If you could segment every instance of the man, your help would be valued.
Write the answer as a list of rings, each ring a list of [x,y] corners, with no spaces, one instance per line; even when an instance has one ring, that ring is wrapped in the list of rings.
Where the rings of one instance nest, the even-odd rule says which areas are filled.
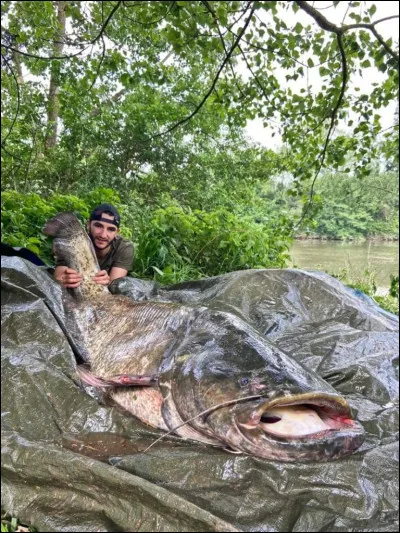
[[[132,268],[133,258],[133,246],[131,242],[119,236],[120,216],[115,207],[110,204],[101,204],[93,210],[87,223],[87,229],[95,250],[98,261],[101,269],[93,278],[93,282],[103,285],[108,285],[114,280],[126,276]],[[57,262],[54,275],[55,279],[67,288],[78,288],[82,281],[83,276],[74,270]]]

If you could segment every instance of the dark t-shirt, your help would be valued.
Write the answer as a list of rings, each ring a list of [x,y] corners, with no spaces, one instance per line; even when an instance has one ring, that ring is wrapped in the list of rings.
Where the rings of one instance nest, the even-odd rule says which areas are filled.
[[[128,271],[132,270],[133,264],[133,257],[134,253],[133,249],[133,245],[130,241],[119,236],[117,236],[112,242],[109,251],[105,257],[98,259],[100,268],[100,270],[106,270],[109,274],[112,267],[116,267],[124,269]],[[56,261],[56,266],[67,266],[61,261]]]
[[[134,257],[133,245],[130,241],[119,236],[118,236],[112,241],[110,250],[107,255],[103,258],[99,259],[99,265],[101,270],[106,270],[108,274],[112,267],[116,267],[124,269],[128,271],[132,270],[133,264],[133,255]]]

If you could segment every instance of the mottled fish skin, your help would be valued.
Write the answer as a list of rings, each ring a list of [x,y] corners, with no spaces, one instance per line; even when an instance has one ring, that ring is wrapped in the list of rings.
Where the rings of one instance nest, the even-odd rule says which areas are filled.
[[[85,276],[81,287],[77,289],[67,289],[64,305],[68,323],[85,348],[84,358],[91,368],[91,372],[101,380],[107,380],[115,374],[147,375],[157,375],[165,354],[176,343],[183,323],[189,325],[198,311],[176,303],[135,302],[125,296],[113,296],[106,287],[97,284],[90,279],[99,268],[92,244],[86,232],[74,213],[64,212],[49,220],[43,228],[43,233],[53,238],[53,251],[58,259]],[[122,408],[152,426],[165,430],[171,429],[166,425],[161,412],[163,399],[158,385],[131,389],[116,387],[106,391]]]
[[[363,443],[364,429],[352,419],[347,402],[326,382],[276,348],[244,321],[228,313],[211,311],[204,307],[192,307],[176,303],[150,301],[136,302],[125,296],[112,296],[106,287],[94,283],[91,278],[99,268],[91,240],[73,213],[62,213],[47,222],[43,232],[53,238],[53,252],[70,267],[84,275],[81,288],[69,291],[73,297],[65,300],[66,315],[73,316],[74,331],[83,341],[91,373],[82,374],[83,380],[103,388],[107,383],[107,391],[118,405],[151,426],[175,433],[183,437],[268,459],[287,461],[324,461],[338,458],[353,452]],[[130,376],[146,386],[110,386],[120,375]]]
[[[57,258],[62,260],[69,268],[72,268],[83,275],[83,280],[79,289],[69,289],[75,298],[84,299],[88,299],[106,294],[110,294],[107,287],[94,283],[91,279],[100,269],[96,255],[91,241],[75,215],[69,212],[63,212],[49,220],[45,225],[42,231],[45,234],[52,237],[57,237],[53,241],[53,252]]]

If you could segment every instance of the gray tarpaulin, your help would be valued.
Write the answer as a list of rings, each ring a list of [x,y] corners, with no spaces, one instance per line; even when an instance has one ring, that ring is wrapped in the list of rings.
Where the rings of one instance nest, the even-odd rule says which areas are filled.
[[[46,270],[17,257],[2,257],[2,506],[5,511],[30,523],[40,531],[166,531],[398,531],[398,319],[378,307],[369,299],[346,288],[338,281],[322,273],[296,270],[250,270],[162,288],[151,282],[126,278],[113,283],[112,290],[138,300],[157,299],[205,305],[237,314],[283,350],[318,373],[345,396],[367,433],[365,444],[350,457],[326,463],[288,464],[231,454],[226,451],[168,436],[144,454],[144,449],[162,433],[149,427],[107,403],[90,387],[82,388],[75,371],[79,347],[70,335],[61,304],[61,290]]]

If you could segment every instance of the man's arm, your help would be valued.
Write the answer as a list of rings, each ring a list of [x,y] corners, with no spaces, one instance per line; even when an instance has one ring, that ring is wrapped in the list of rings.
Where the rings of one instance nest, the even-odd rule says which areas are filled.
[[[125,241],[123,245],[122,249],[119,250],[117,255],[114,260],[114,266],[112,266],[109,273],[107,274],[106,270],[102,270],[97,273],[96,274],[93,279],[97,284],[108,286],[111,282],[117,279],[127,276],[128,273],[132,266],[133,260],[133,246],[131,242]]]
[[[114,280],[119,278],[127,276],[128,272],[128,270],[122,268],[116,267],[112,267],[110,271],[109,278],[110,276],[110,283]]]
[[[129,241],[123,240],[114,261],[109,273],[109,283],[116,279],[118,279],[127,276],[128,272],[132,269],[134,250],[133,249],[133,244]]]

